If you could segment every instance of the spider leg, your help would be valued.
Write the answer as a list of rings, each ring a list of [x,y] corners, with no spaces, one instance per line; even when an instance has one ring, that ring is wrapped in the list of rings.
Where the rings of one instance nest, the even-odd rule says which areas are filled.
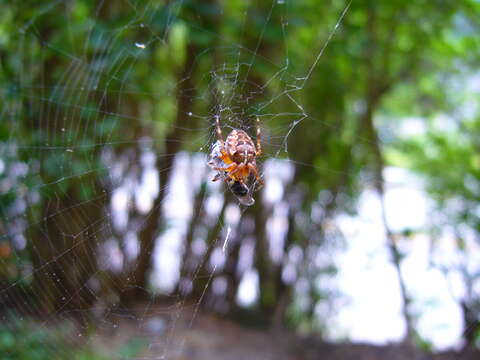
[[[250,163],[247,165],[250,170],[254,175],[256,179],[257,182],[261,185],[265,184],[258,173],[256,166]]]
[[[230,176],[242,170],[243,170],[243,169],[246,165],[242,163],[240,164],[235,164],[238,166],[236,166],[229,172],[229,176]]]
[[[235,171],[238,165],[237,163],[233,163],[227,167],[218,167],[212,168],[213,170],[218,171],[225,171],[231,173],[229,172]]]
[[[217,136],[220,142],[221,146],[222,153],[225,147],[224,142],[222,131],[220,126],[220,122],[219,117],[218,115],[215,116],[216,122],[216,130]]]
[[[261,139],[261,135],[260,120],[258,116],[257,115],[256,122],[256,156],[260,156],[262,154]]]
[[[217,173],[212,180],[212,182],[214,182],[220,180],[222,177],[223,176],[219,173]]]
[[[232,171],[236,171],[235,170],[238,164],[234,163],[226,167],[219,167],[211,168],[216,171],[218,171],[223,173],[217,173],[212,180],[214,182],[222,178],[223,177],[225,177],[226,182],[229,176],[228,174]],[[227,174],[223,174],[224,171]]]

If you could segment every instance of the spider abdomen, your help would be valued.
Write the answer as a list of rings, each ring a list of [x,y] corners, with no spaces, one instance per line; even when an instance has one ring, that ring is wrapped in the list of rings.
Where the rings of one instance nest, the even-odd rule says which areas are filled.
[[[246,161],[251,162],[255,158],[256,154],[256,150],[255,145],[251,138],[245,131],[236,129],[231,132],[228,136],[226,140],[226,149],[231,158],[231,160],[237,163],[242,163]]]

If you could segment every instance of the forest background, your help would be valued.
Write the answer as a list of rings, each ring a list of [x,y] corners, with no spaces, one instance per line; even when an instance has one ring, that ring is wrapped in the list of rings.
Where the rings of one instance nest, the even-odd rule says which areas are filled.
[[[480,122],[478,102],[480,51],[480,3],[474,0],[390,1],[357,0],[301,1],[276,0],[90,1],[0,1],[0,350],[7,359],[98,358],[216,358],[211,354],[198,355],[208,339],[192,340],[196,330],[226,340],[225,327],[238,326],[232,347],[254,335],[261,347],[292,337],[282,355],[298,354],[301,341],[342,344],[370,341],[380,344],[397,343],[406,351],[429,353],[453,347],[456,354],[475,354],[480,334]],[[225,137],[233,129],[242,129],[256,139],[256,117],[260,119],[262,154],[256,161],[266,186],[253,192],[254,206],[242,206],[226,183],[210,181],[215,174],[206,164],[216,138],[215,123],[218,116]],[[371,313],[350,305],[368,292]],[[235,358],[232,349],[217,350],[217,359]],[[389,308],[391,318],[382,318],[382,306]],[[219,328],[205,330],[210,320]],[[218,325],[219,318],[228,319],[228,324]]]

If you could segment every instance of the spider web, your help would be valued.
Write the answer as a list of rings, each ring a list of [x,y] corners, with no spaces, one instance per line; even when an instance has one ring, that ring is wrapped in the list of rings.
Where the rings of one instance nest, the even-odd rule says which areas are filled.
[[[22,318],[26,314],[35,315],[46,330],[60,323],[71,342],[96,341],[88,336],[92,312],[101,330],[115,334],[116,329],[134,324],[148,346],[140,358],[177,358],[185,349],[186,329],[193,327],[201,304],[210,302],[209,292],[223,292],[226,285],[216,270],[223,268],[232,242],[243,236],[241,252],[246,259],[252,256],[254,246],[247,209],[233,201],[223,202],[224,192],[230,191],[223,184],[210,182],[212,175],[206,164],[211,145],[216,141],[215,118],[219,116],[225,137],[231,129],[242,129],[253,135],[257,115],[261,121],[264,155],[260,164],[261,175],[266,179],[265,202],[277,205],[269,236],[280,237],[285,226],[286,205],[281,203],[277,190],[291,182],[293,159],[289,159],[288,138],[305,121],[322,122],[310,115],[301,100],[307,84],[341,26],[351,2],[346,2],[331,10],[335,20],[311,46],[316,50],[302,63],[293,63],[288,52],[295,26],[289,24],[291,2],[277,0],[260,9],[245,8],[238,30],[242,36],[221,37],[209,29],[212,20],[195,8],[187,8],[185,1],[176,1],[163,5],[156,2],[124,2],[132,10],[120,25],[105,29],[100,21],[105,4],[101,3],[85,25],[83,42],[74,42],[70,22],[52,21],[72,42],[49,38],[40,28],[47,18],[69,14],[61,1],[50,1],[35,9],[13,37],[18,58],[12,66],[14,85],[3,89],[2,117],[8,125],[8,139],[0,144],[2,171],[1,242],[12,244],[0,262],[16,280],[0,290],[0,300]],[[158,206],[163,210],[164,227],[156,240],[151,287],[143,290],[169,298],[168,306],[154,297],[146,303],[133,308],[120,302],[117,294],[129,291],[129,277],[121,278],[123,268],[135,269],[135,260],[140,252],[138,235],[148,226],[148,219]],[[211,245],[199,240],[209,234],[194,234],[193,248],[197,249],[188,279],[183,279],[177,254],[182,252],[190,221],[195,214],[195,195],[202,186],[207,186],[200,205],[206,209],[204,224],[212,224],[224,213],[218,236]],[[180,47],[187,25],[218,44],[190,52]],[[181,124],[169,124],[158,119],[174,118],[176,97],[184,99],[185,108],[178,111],[187,121]],[[269,25],[277,24],[281,47],[271,54],[263,49],[272,42]],[[55,358],[67,358],[68,350],[44,342],[44,349]],[[193,282],[201,278],[203,285],[194,303],[186,301]],[[67,288],[65,278],[89,272],[76,289]],[[180,78],[169,70],[182,71],[173,64],[177,57],[192,65]],[[136,84],[134,71],[152,73],[152,84]],[[243,272],[253,282],[258,281],[251,260],[245,260]],[[171,159],[170,166],[161,169],[171,174],[163,183],[157,167],[163,159]],[[35,300],[41,299],[62,304],[54,310],[40,308]],[[62,237],[62,249],[51,258],[47,249],[59,247],[51,242],[52,237]],[[37,277],[54,284],[54,293],[49,293],[34,281]],[[259,30],[252,36],[249,30],[251,16],[258,16]],[[145,105],[132,104],[128,97],[145,98]],[[34,129],[35,139],[25,138],[25,128]],[[202,264],[209,260],[207,277],[200,273]],[[152,66],[148,52],[155,51],[158,62]],[[36,263],[25,257],[27,250],[37,255]],[[158,205],[154,200],[163,190],[164,196]],[[155,78],[161,79],[161,89],[154,86]],[[226,304],[211,304],[221,311]],[[212,53],[216,53],[216,61],[208,63]],[[40,66],[44,62],[58,73]],[[255,78],[260,71],[267,80]],[[92,255],[76,259],[83,252]],[[180,295],[172,295],[178,287]],[[301,164],[313,168],[315,164]]]

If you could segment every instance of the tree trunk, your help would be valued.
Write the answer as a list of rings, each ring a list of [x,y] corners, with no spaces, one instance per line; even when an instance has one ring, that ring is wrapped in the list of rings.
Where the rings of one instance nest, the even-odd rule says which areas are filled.
[[[128,280],[132,289],[128,294],[124,294],[125,301],[136,300],[148,298],[148,279],[153,260],[153,252],[157,238],[163,226],[163,212],[162,205],[168,189],[168,184],[174,161],[174,156],[180,149],[181,144],[186,135],[186,130],[190,118],[187,114],[193,110],[193,101],[195,93],[194,78],[195,69],[196,49],[195,45],[189,45],[187,49],[187,59],[183,69],[179,74],[178,78],[179,84],[177,90],[177,109],[176,120],[173,125],[173,129],[166,138],[165,143],[165,152],[163,156],[157,156],[156,164],[160,181],[159,192],[151,210],[138,234],[140,246],[140,252],[137,259],[137,263]]]
[[[229,243],[225,250],[226,252],[226,259],[223,273],[226,277],[227,281],[227,288],[225,296],[225,299],[230,311],[235,311],[236,307],[236,298],[241,274],[238,273],[238,267],[240,251],[242,242],[246,235],[245,230],[245,221],[246,217],[242,216],[236,229],[234,238]]]
[[[84,314],[81,310],[90,308],[95,300],[95,276],[98,271],[97,257],[93,255],[99,251],[98,245],[104,237],[103,231],[105,215],[104,211],[106,197],[104,193],[84,203],[77,198],[73,190],[64,196],[53,201],[45,201],[40,229],[31,239],[31,247],[34,266],[34,287],[40,300],[41,307],[49,314],[60,311],[75,310],[77,314]]]
[[[374,158],[374,174],[375,188],[381,201],[382,220],[393,264],[396,271],[399,283],[402,300],[402,311],[406,326],[405,342],[412,345],[414,333],[413,320],[409,309],[410,301],[401,269],[401,255],[394,238],[393,234],[388,225],[386,214],[385,201],[385,196],[383,172],[385,166],[381,149],[377,133],[373,123],[374,105],[376,101],[372,99],[367,99],[367,108],[364,117],[364,121]]]
[[[176,292],[184,296],[188,295],[193,289],[192,281],[193,281],[192,277],[195,271],[197,265],[195,257],[192,250],[192,245],[195,232],[201,222],[204,209],[204,202],[206,198],[206,192],[207,186],[205,182],[202,182],[194,200],[192,209],[193,209],[192,215],[189,222],[187,233],[185,237],[185,241],[184,250],[180,267],[180,276]],[[188,282],[191,285],[186,286]]]
[[[402,302],[402,311],[406,326],[405,344],[413,345],[413,338],[414,334],[413,319],[409,310],[410,299],[407,292],[405,282],[401,270],[401,255],[387,221],[386,215],[384,181],[383,173],[385,166],[383,155],[380,142],[374,123],[374,113],[381,99],[390,88],[391,83],[388,80],[390,53],[383,53],[384,61],[381,68],[377,68],[373,62],[373,60],[378,53],[378,40],[376,30],[376,14],[374,1],[368,2],[367,25],[368,46],[366,47],[367,53],[365,54],[367,70],[367,77],[365,101],[366,108],[361,122],[365,129],[371,150],[373,154],[374,185],[381,202],[382,220],[389,249],[397,275],[399,283]],[[392,29],[394,29],[394,23],[392,23]]]
[[[266,232],[266,223],[271,214],[272,210],[271,207],[267,207],[263,205],[261,190],[257,196],[255,208],[255,239],[256,243],[254,264],[259,276],[259,299],[260,311],[264,318],[263,320],[269,323],[271,322],[275,308],[277,299],[275,299],[275,283],[273,271],[273,265],[269,255],[269,249],[268,238]]]
[[[225,195],[224,202],[221,210],[218,216],[218,221],[216,221],[215,226],[208,231],[206,242],[207,250],[203,257],[202,261],[197,270],[192,278],[193,284],[193,290],[191,295],[192,299],[200,299],[213,275],[209,268],[210,264],[211,256],[217,245],[220,233],[222,229],[225,212],[227,207],[229,203],[227,194]]]

